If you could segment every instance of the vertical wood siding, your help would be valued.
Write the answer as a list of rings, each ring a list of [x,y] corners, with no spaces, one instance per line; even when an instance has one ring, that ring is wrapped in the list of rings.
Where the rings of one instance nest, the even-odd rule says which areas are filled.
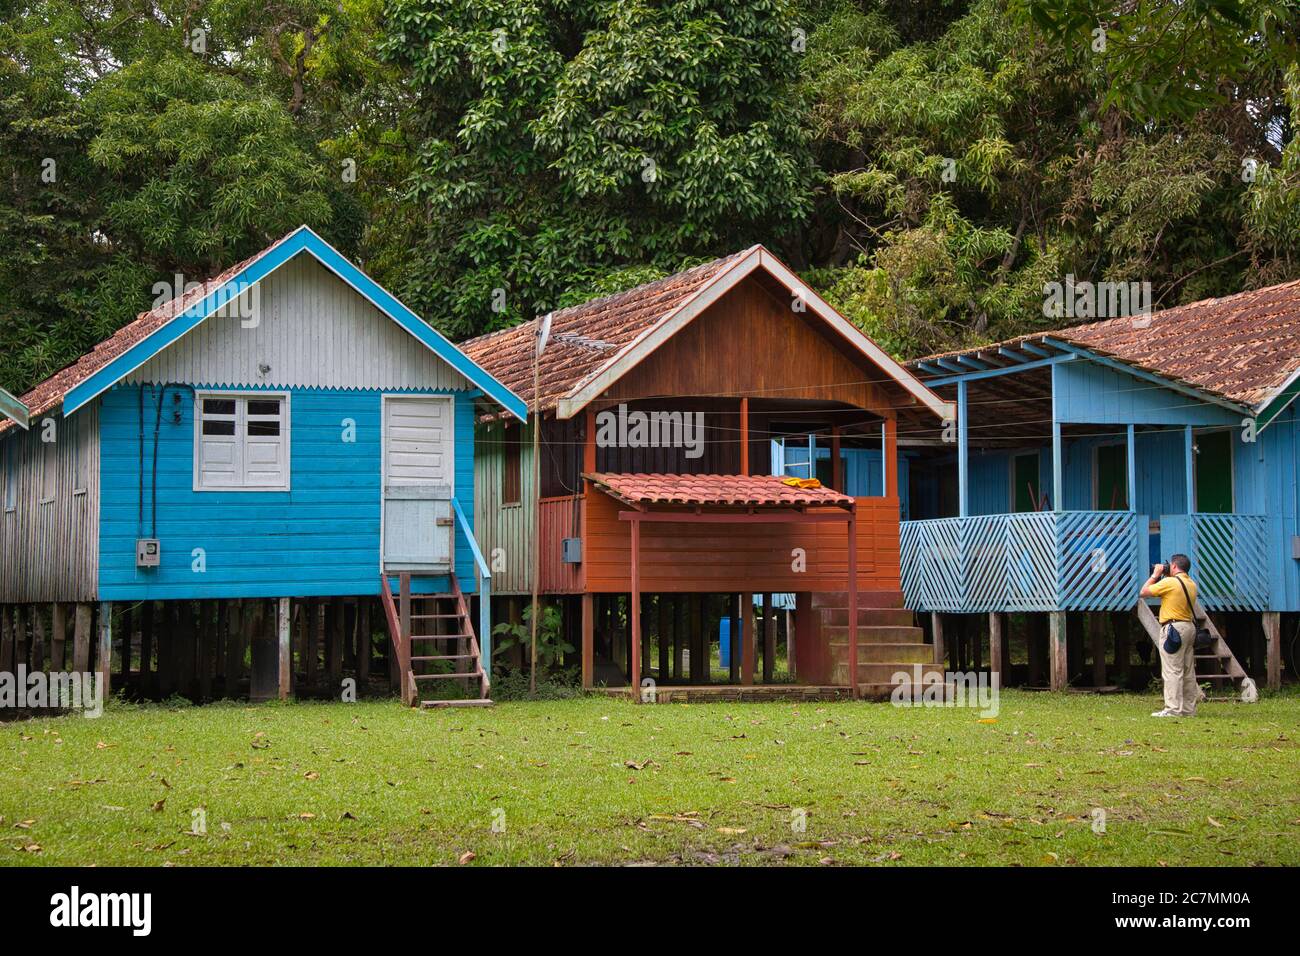
[[[476,425],[474,476],[476,502],[475,525],[481,548],[492,572],[492,593],[498,595],[528,593],[531,588],[532,541],[531,504],[533,496],[531,423],[516,430],[521,443],[520,466],[522,471],[520,503],[505,505],[502,501],[502,475],[505,459],[504,441],[505,425],[499,421]]]
[[[102,508],[99,562],[100,600],[349,595],[377,594],[379,574],[381,499],[381,390],[292,389],[290,401],[291,486],[288,492],[197,492],[193,490],[193,398],[188,389],[169,389],[158,445],[157,536],[161,539],[162,567],[137,570],[134,559],[140,493],[137,386],[118,386],[105,394],[102,404]],[[474,514],[473,447],[473,401],[466,392],[456,393],[455,449],[456,453],[455,494],[467,514]],[[145,386],[145,536],[152,530],[150,513],[155,387]],[[455,567],[463,589],[474,588],[473,559],[467,542],[457,528]],[[180,423],[171,421],[172,393],[180,395]],[[355,442],[343,441],[345,419],[355,421]],[[204,549],[205,571],[195,571],[193,551]]]
[[[252,318],[246,324],[237,317],[215,314],[125,379],[134,383],[186,382],[196,384],[256,387],[260,386],[458,390],[471,388],[465,378],[305,252],[289,262],[259,284]]]
[[[100,403],[94,401],[66,420],[54,413],[32,421],[29,432],[11,428],[0,440],[0,510],[13,497],[14,511],[0,511],[0,603],[47,601],[92,601],[96,599],[97,554],[95,545],[99,520],[100,468],[97,435]],[[42,458],[46,453],[54,455],[53,500],[41,503],[44,469]],[[51,446],[40,441],[46,419],[54,419],[56,440]],[[12,497],[6,483],[16,482]],[[78,471],[84,481],[84,490],[78,483]]]

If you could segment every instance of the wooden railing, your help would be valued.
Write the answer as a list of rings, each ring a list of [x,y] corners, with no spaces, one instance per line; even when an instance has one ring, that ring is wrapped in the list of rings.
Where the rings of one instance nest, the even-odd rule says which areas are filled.
[[[479,627],[478,642],[485,679],[485,685],[490,683],[492,654],[491,605],[491,571],[478,544],[469,521],[457,499],[453,497],[452,502],[457,521],[469,544],[475,565],[475,577],[479,599]],[[468,609],[465,613],[468,620]]]
[[[402,573],[399,578],[401,599],[400,607],[395,603],[387,575],[381,572],[381,596],[394,653],[400,682],[400,697],[405,705],[413,705],[416,695],[411,668],[410,637],[410,573]]]
[[[1190,557],[1192,565],[1191,576],[1199,587],[1199,599],[1211,610],[1259,611],[1268,609],[1270,596],[1267,516],[1243,514],[1194,513],[1161,516],[1161,557],[1167,559],[1172,553],[1183,552]]]
[[[906,607],[918,610],[965,612],[1000,611],[1119,610],[1131,608],[1144,576],[1146,518],[1126,511],[1063,511],[989,515],[902,522],[900,529],[901,575]]]

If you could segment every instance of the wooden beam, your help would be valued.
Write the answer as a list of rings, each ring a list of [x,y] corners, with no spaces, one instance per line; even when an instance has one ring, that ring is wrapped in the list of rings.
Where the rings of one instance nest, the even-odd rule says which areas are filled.
[[[1054,691],[1064,691],[1068,685],[1067,626],[1066,613],[1062,611],[1051,611],[1049,615],[1050,688]]]
[[[749,475],[749,397],[742,397],[740,401],[739,413],[740,475]]]
[[[280,700],[287,700],[290,695],[292,671],[290,598],[279,598],[278,614],[278,695]]]
[[[596,418],[595,411],[589,406],[585,413],[584,441],[583,452],[583,473],[593,473],[597,471],[596,439]]]
[[[1092,678],[1094,687],[1101,687],[1106,686],[1106,650],[1105,617],[1102,612],[1089,612],[1087,616],[1087,621],[1090,644],[1090,651],[1092,658]]]
[[[1266,612],[1261,615],[1266,645],[1266,679],[1268,690],[1279,690],[1281,685],[1280,620],[1280,612]]]
[[[82,673],[89,671],[91,644],[91,635],[93,611],[92,605],[85,603],[77,603],[74,615],[74,631],[73,670]]]
[[[669,596],[661,593],[657,597],[658,680],[661,684],[667,680],[670,672],[670,659],[672,622],[672,610]]]
[[[743,661],[743,654],[740,616],[738,607],[739,599],[735,593],[727,595],[726,611],[729,619],[728,639],[729,645],[729,680],[733,683],[740,683],[742,679]]]
[[[841,448],[839,427],[837,423],[832,423],[831,428],[830,448],[831,468],[831,487],[837,491],[843,491],[843,477],[841,463]],[[815,478],[815,464],[810,476]]]
[[[989,666],[991,675],[998,675],[1000,687],[1003,677],[1005,637],[1004,630],[1004,615],[1000,612],[995,611],[989,613],[988,618],[990,638],[990,655]]]
[[[884,449],[882,457],[882,467],[884,475],[885,493],[886,498],[899,498],[898,475],[897,440],[897,419],[891,417],[884,420]]]
[[[957,383],[958,429],[958,471],[959,517],[969,516],[969,452],[968,429],[969,420],[968,409],[967,382],[963,379]]]
[[[1126,428],[1126,479],[1128,502],[1128,510],[1135,513],[1137,509],[1136,501],[1137,487],[1135,445],[1135,424],[1129,423]]]
[[[855,503],[851,511],[847,526],[848,568],[848,641],[849,663],[848,669],[851,691],[851,698],[856,699],[859,695],[858,668],[858,572],[857,516]]]
[[[580,599],[581,633],[581,658],[582,686],[589,689],[594,687],[594,631],[595,627],[594,596],[591,592],[584,592]]]
[[[1195,474],[1194,465],[1195,459],[1193,426],[1187,425],[1184,430],[1185,473],[1186,493],[1186,514],[1195,514]]]
[[[101,602],[99,606],[98,646],[97,651],[97,669],[100,677],[103,699],[107,700],[111,695],[112,614],[113,606],[112,602]]]
[[[684,655],[689,629],[689,598],[685,595],[679,594],[673,596],[674,615],[672,677],[680,681],[684,676]]]
[[[629,665],[630,685],[633,689],[634,699],[640,701],[641,661],[641,600],[640,577],[640,521],[633,521],[631,525],[631,554],[629,616],[631,632],[630,637],[630,660]]]
[[[753,686],[756,666],[756,652],[757,646],[753,610],[753,592],[742,592],[739,597],[739,622],[742,645],[741,672],[741,683],[745,686]]]
[[[771,592],[763,592],[763,615],[764,643],[762,680],[764,684],[771,684],[774,679],[774,669],[777,639],[777,620]]]
[[[933,642],[933,663],[941,667],[946,665],[946,653],[943,620],[941,613],[936,611],[931,611],[931,627]]]

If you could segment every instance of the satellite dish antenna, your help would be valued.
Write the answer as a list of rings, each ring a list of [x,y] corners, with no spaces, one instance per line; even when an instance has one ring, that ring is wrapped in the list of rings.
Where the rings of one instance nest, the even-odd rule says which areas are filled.
[[[553,313],[549,312],[542,318],[538,332],[537,349],[537,355],[540,356],[547,344],[551,330],[551,322]]]

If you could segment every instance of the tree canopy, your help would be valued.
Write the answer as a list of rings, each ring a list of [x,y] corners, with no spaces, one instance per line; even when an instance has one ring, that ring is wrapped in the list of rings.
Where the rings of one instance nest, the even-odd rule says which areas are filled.
[[[458,339],[617,290],[759,241],[773,247],[849,317],[895,353],[906,357],[1060,324],[1044,313],[1044,284],[1069,276],[1150,284],[1157,308],[1300,276],[1300,155],[1293,119],[1300,100],[1295,0],[398,0],[0,0],[0,385],[21,393],[150,306],[158,279],[202,279],[307,222],[443,331]]]

